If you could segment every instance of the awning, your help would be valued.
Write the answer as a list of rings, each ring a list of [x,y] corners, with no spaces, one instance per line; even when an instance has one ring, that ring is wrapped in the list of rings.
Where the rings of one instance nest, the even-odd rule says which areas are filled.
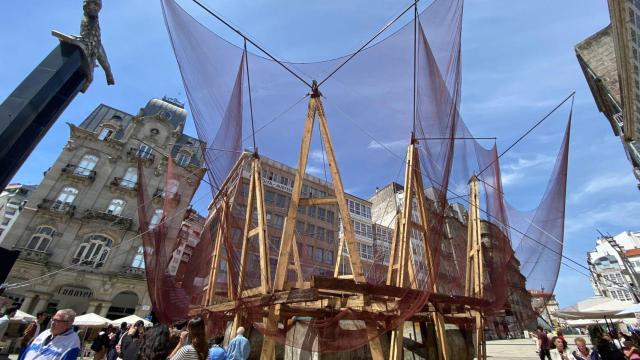
[[[109,320],[105,318],[94,313],[90,313],[75,317],[73,324],[74,326],[89,327],[105,327],[109,324]]]

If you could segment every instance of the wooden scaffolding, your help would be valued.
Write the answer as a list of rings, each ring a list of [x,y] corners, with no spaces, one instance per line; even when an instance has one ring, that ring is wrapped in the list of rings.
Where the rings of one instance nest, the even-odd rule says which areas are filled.
[[[435,323],[439,359],[446,360],[450,358],[444,322],[458,322],[472,311],[478,312],[485,304],[475,293],[465,296],[439,295],[436,281],[437,271],[434,261],[434,250],[427,240],[429,236],[426,200],[416,139],[412,136],[407,152],[404,205],[396,220],[386,284],[378,285],[366,283],[354,231],[320,93],[315,84],[311,92],[288,214],[284,221],[275,274],[270,274],[267,224],[260,158],[257,153],[252,154],[250,160],[249,188],[242,237],[242,246],[239,272],[236,283],[228,271],[225,297],[216,295],[216,288],[224,244],[230,232],[231,203],[233,195],[228,187],[239,184],[228,179],[214,201],[219,203],[214,210],[219,219],[216,229],[214,250],[208,282],[201,307],[192,309],[191,314],[213,313],[222,318],[233,320],[232,333],[244,322],[242,308],[259,308],[262,312],[264,328],[268,334],[277,332],[279,324],[294,316],[325,317],[329,314],[346,308],[357,309],[351,312],[347,320],[359,320],[366,324],[372,360],[387,359],[378,336],[384,321],[392,321],[397,314],[389,314],[387,309],[398,309],[399,302],[406,296],[419,298],[424,292],[423,284],[429,283],[431,295],[423,309],[407,320],[420,324],[423,342],[426,346],[426,322]],[[295,229],[299,206],[334,205],[338,208],[343,229],[338,248],[334,277],[313,276],[307,281],[303,280]],[[302,197],[302,189],[314,126],[317,119],[321,140],[325,148],[335,196],[319,197]],[[247,267],[247,250],[251,242],[258,242],[260,278],[259,287],[244,289]],[[392,332],[389,359],[402,359],[403,324]],[[265,335],[260,358],[268,360],[275,359],[275,341]],[[415,262],[423,262],[431,279],[418,279],[414,266]],[[416,259],[412,249],[412,242],[419,242],[423,248],[422,258]],[[340,275],[341,260],[349,262],[350,275]],[[293,270],[297,278],[294,283],[287,283],[287,274]],[[242,176],[244,162],[239,162],[234,170]],[[476,316],[476,324],[483,319]]]

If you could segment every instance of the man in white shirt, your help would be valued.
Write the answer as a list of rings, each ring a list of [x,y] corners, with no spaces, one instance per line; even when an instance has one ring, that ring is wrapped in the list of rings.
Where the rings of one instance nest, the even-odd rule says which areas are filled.
[[[51,328],[43,331],[34,339],[19,359],[20,360],[76,360],[80,353],[80,340],[77,334],[73,330],[72,325],[76,315],[74,311],[70,309],[64,309],[57,312],[53,317],[51,321]]]

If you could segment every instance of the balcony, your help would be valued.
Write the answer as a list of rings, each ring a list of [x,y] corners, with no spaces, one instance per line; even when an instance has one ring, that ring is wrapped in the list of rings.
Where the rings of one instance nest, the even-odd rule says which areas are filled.
[[[120,272],[120,275],[123,276],[127,277],[144,278],[145,276],[145,269],[143,268],[134,267],[130,266],[123,266]]]
[[[75,179],[92,183],[95,179],[96,175],[96,171],[70,164],[67,164],[61,171],[62,175]]]
[[[137,190],[138,186],[137,182],[132,181],[118,177],[114,177],[110,184],[112,188],[112,190],[121,190],[126,191],[130,193],[135,193]]]
[[[155,159],[155,155],[149,150],[150,151],[144,151],[139,148],[131,147],[127,152],[127,157],[131,160],[133,161],[138,159],[142,159],[146,164],[146,165],[150,165],[154,163]]]
[[[44,251],[40,251],[26,248],[18,248],[20,251],[19,258],[23,260],[38,262],[38,263],[45,264],[47,263],[50,256],[49,252]]]
[[[125,217],[108,212],[90,209],[84,211],[83,219],[92,220],[104,220],[110,223],[111,226],[117,226],[125,230],[130,230],[133,223],[133,219]]]
[[[55,200],[44,199],[37,205],[38,209],[49,211],[50,213],[57,214],[67,215],[73,217],[75,212],[76,206],[69,203],[63,202]]]

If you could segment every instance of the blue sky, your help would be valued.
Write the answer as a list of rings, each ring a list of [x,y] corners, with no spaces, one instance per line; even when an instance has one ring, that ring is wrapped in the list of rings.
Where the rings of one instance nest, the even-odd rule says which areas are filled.
[[[463,27],[463,66],[462,115],[476,136],[497,136],[499,147],[504,148],[572,91],[577,90],[570,153],[565,241],[565,254],[584,264],[587,251],[593,248],[598,229],[613,234],[626,230],[639,230],[640,196],[619,140],[615,138],[603,115],[598,112],[575,57],[574,45],[609,23],[606,1],[552,1],[466,0]],[[67,140],[69,132],[65,122],[78,124],[101,102],[134,114],[152,97],[168,96],[186,100],[177,66],[163,22],[159,1],[132,0],[128,1],[105,1],[101,17],[103,40],[116,80],[116,86],[107,87],[101,70],[97,68],[94,82],[87,93],[79,95],[60,118],[14,178],[15,182],[38,183]],[[373,33],[402,10],[410,1],[275,1],[234,1],[206,0],[207,4],[281,58],[291,61],[310,61],[337,57],[356,49]],[[56,44],[58,40],[50,35],[51,29],[77,35],[81,13],[81,0],[52,2],[32,1],[6,2],[0,15],[0,69],[0,99],[4,99]],[[567,110],[552,118],[503,158],[505,190],[510,203],[527,210],[539,201],[559,145]],[[563,266],[556,290],[561,306],[566,306],[592,294],[587,278]],[[376,186],[383,185],[390,179],[376,179],[360,182],[348,171],[349,163],[341,163],[347,188],[359,196],[368,197]],[[186,1],[179,1],[191,12],[231,41],[238,43],[238,39]],[[203,191],[194,198],[197,208],[204,209],[209,197]],[[375,156],[375,149],[362,149],[363,156]],[[186,131],[195,136],[194,125],[190,122]],[[265,154],[278,160],[285,154]],[[404,144],[400,143],[396,151],[402,153]],[[399,139],[381,139],[392,143]],[[287,141],[298,143],[298,137]],[[268,142],[275,139],[259,139]]]

